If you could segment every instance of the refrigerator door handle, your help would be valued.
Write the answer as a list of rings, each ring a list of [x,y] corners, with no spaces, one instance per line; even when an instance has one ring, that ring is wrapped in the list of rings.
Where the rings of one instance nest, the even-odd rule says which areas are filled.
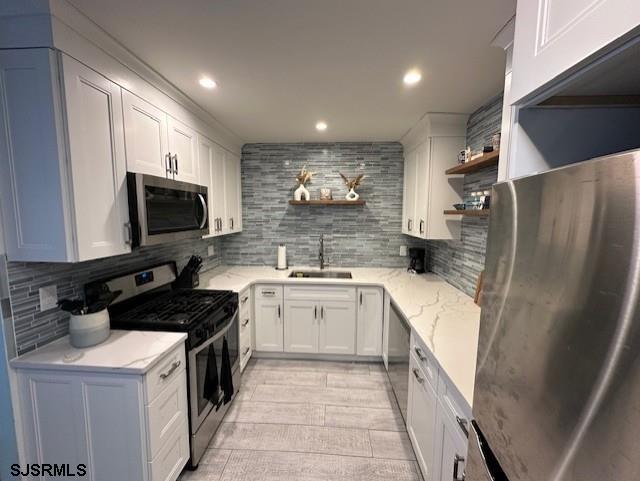
[[[471,422],[477,445],[481,454],[483,463],[491,481],[509,481],[509,480],[489,446],[476,421]]]

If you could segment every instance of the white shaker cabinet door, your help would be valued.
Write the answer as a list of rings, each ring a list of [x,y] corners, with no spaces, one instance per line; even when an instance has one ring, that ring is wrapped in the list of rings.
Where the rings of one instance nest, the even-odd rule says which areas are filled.
[[[172,177],[172,169],[169,164],[167,117],[166,113],[124,89],[123,94],[123,103],[127,167],[128,171],[164,177]]]
[[[311,301],[291,301],[287,300],[285,304],[284,315],[284,352],[317,353],[318,351],[319,328],[318,324],[320,307],[315,303]]]
[[[226,220],[227,234],[241,231],[240,206],[240,159],[227,151],[225,154],[225,182]]]
[[[78,261],[82,261],[127,253],[131,251],[130,239],[126,228],[128,221],[128,209],[126,183],[126,167],[121,96],[120,87],[94,71],[63,54],[62,59],[70,157],[71,164]]]
[[[409,387],[407,414],[407,430],[425,481],[436,481],[436,476],[435,453],[438,441],[435,437],[437,417],[437,395],[435,390],[418,367],[412,354],[410,360]]]
[[[319,346],[319,352],[329,354],[355,354],[356,334],[356,314],[355,303],[350,301],[324,301],[320,307]]]
[[[195,184],[199,184],[198,145],[198,136],[195,130],[170,116],[167,116],[168,122],[168,147],[171,158],[171,164],[173,171],[173,178],[180,181]]]
[[[255,347],[257,351],[283,352],[283,286],[256,285],[254,289],[255,309]]]
[[[527,0],[517,2],[517,6],[513,61],[513,73],[510,103],[517,103],[533,92],[573,69],[582,62],[614,42],[640,25],[640,2],[633,0]]]
[[[437,473],[431,481],[463,481],[467,454],[468,444],[467,439],[460,434],[460,429],[454,420],[450,419],[445,413],[441,404],[438,404],[438,409],[435,440],[438,447],[435,452],[436,457],[435,462]]]
[[[380,356],[382,352],[383,307],[383,289],[374,287],[372,288],[358,288],[358,295],[357,326],[357,354],[363,356]]]
[[[404,186],[403,209],[403,218],[402,233],[412,235],[416,234],[415,218],[416,204],[416,189],[426,187],[423,185],[417,185],[417,148],[405,154],[404,169]]]
[[[211,187],[212,191],[210,194],[209,199],[212,204],[212,215],[209,222],[213,224],[211,228],[212,233],[218,235],[227,233],[229,225],[226,214],[227,210],[226,203],[226,176],[225,171],[226,165],[225,158],[227,153],[224,149],[218,146],[214,146],[211,168]]]

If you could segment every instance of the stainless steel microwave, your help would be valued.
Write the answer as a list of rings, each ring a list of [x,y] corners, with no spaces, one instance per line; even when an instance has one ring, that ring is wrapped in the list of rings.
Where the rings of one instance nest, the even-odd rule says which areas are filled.
[[[199,238],[208,233],[208,206],[207,187],[149,175],[129,172],[127,176],[128,197],[132,243],[133,247],[153,245],[181,240]]]

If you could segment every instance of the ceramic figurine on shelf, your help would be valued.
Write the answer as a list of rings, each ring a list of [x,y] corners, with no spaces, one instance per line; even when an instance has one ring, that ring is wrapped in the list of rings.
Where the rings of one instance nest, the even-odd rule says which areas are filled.
[[[296,178],[299,184],[298,188],[294,191],[294,200],[297,201],[306,200],[306,201],[310,200],[310,195],[309,191],[305,187],[306,182],[310,181],[317,172],[310,172],[306,170],[306,166],[305,164]]]
[[[340,175],[345,183],[349,191],[345,198],[349,201],[354,201],[358,200],[360,196],[355,191],[355,190],[366,176],[363,174],[358,175],[356,178],[350,180],[344,175],[341,172]]]

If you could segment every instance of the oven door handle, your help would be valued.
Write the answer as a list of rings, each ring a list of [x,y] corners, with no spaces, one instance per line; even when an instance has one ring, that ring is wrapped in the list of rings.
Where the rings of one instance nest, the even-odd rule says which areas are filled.
[[[219,340],[222,336],[226,335],[229,330],[229,328],[234,321],[239,318],[239,309],[236,308],[233,315],[231,316],[229,321],[213,336],[201,344],[192,349],[189,354],[192,355],[194,360],[196,355],[215,341]]]
[[[197,196],[200,201],[201,205],[203,209],[203,217],[199,227],[202,229],[204,228],[207,222],[208,216],[208,210],[206,202],[203,195],[199,193],[198,192]]]

